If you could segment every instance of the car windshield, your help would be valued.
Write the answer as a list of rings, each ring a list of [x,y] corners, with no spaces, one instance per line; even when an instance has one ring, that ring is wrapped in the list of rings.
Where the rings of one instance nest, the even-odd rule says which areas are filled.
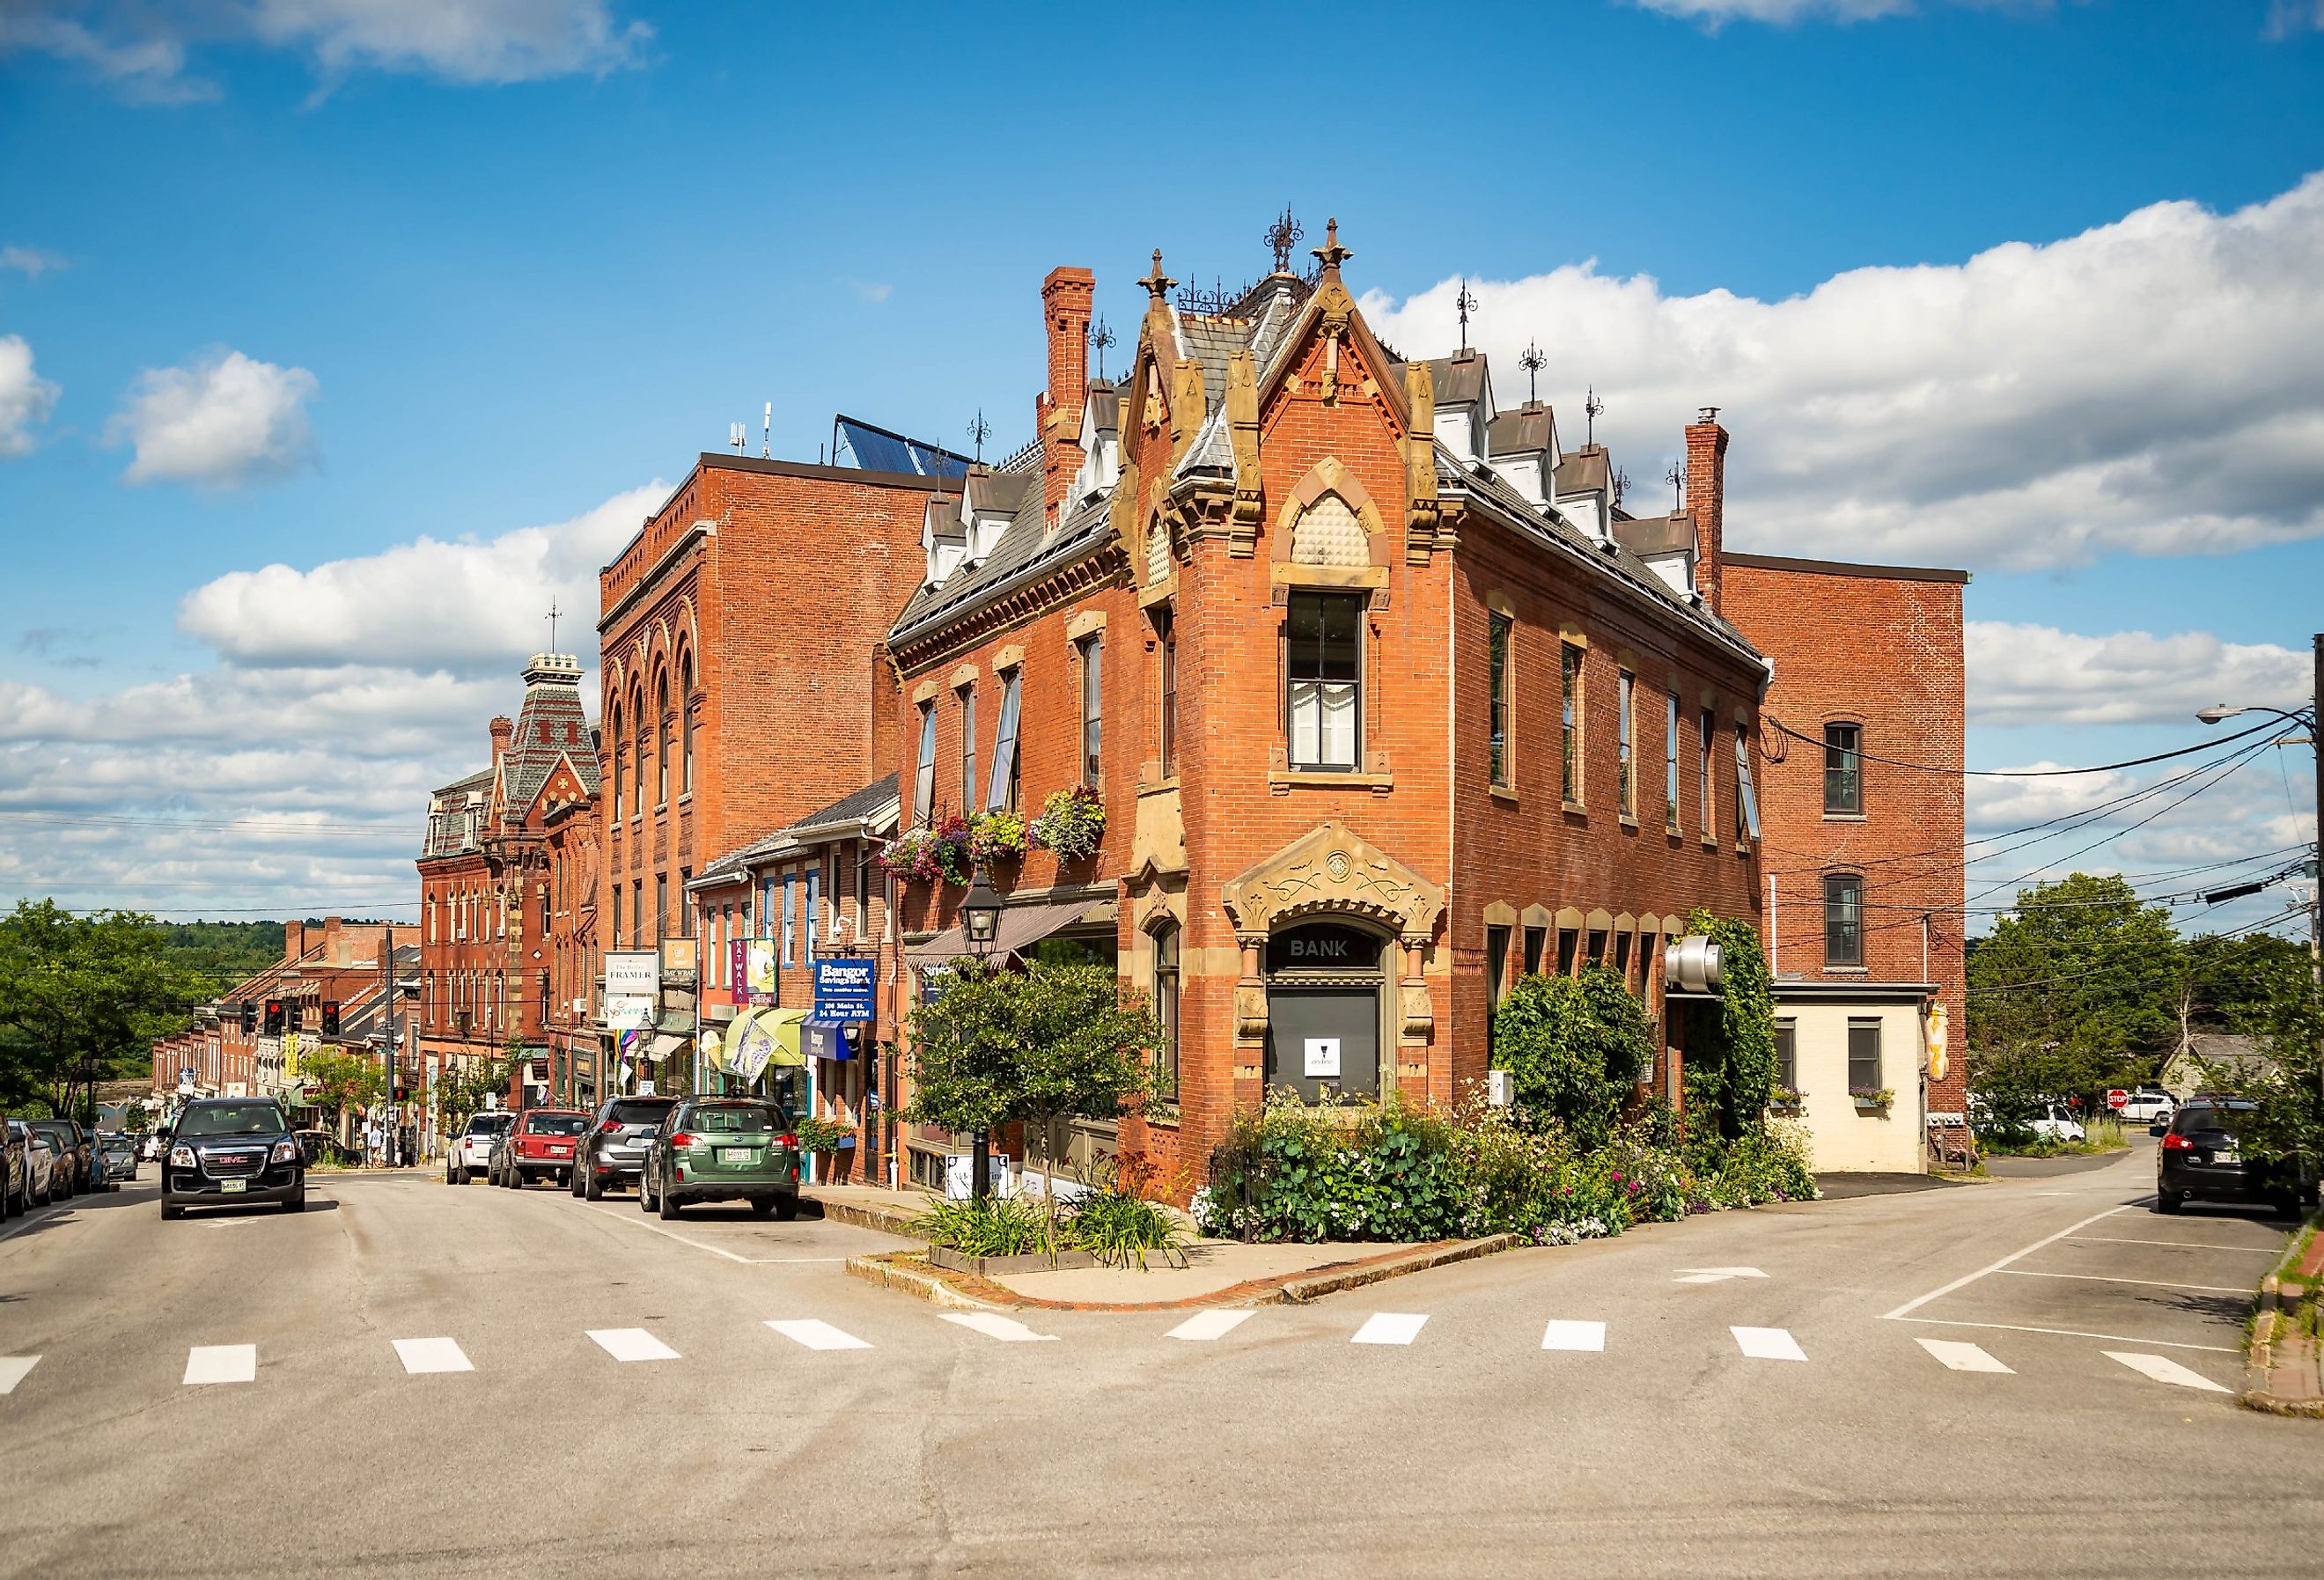
[[[526,1128],[530,1133],[565,1136],[579,1135],[587,1126],[587,1116],[576,1113],[534,1114],[528,1119]]]
[[[482,1136],[496,1134],[509,1124],[509,1116],[494,1114],[482,1114],[472,1117],[467,1132],[469,1135]]]
[[[752,1103],[696,1107],[684,1119],[687,1128],[712,1134],[763,1134],[784,1127],[787,1122],[780,1111],[767,1104]]]
[[[285,1128],[279,1111],[271,1103],[190,1107],[180,1120],[176,1133],[181,1137],[214,1137],[269,1134],[281,1132]]]
[[[618,1102],[613,1104],[607,1123],[627,1125],[658,1126],[672,1106],[670,1102],[647,1100]]]

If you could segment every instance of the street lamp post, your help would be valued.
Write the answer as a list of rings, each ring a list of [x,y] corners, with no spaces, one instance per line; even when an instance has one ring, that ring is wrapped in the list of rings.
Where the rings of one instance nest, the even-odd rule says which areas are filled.
[[[964,935],[972,953],[981,964],[986,960],[996,939],[999,920],[1004,903],[989,884],[985,867],[980,863],[973,871],[972,884],[962,904]],[[977,1131],[972,1141],[972,1199],[981,1200],[990,1193],[990,1158],[988,1132]]]

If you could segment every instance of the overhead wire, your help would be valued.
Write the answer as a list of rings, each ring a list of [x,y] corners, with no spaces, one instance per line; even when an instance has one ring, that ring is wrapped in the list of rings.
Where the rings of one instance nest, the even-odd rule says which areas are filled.
[[[2282,727],[2280,720],[2270,720],[2236,734],[2162,753],[2112,763],[2070,768],[2024,770],[1976,770],[1959,765],[1923,764],[1856,750],[1849,754],[1856,759],[1913,771],[1947,776],[1987,777],[2020,779],[2076,776],[2141,766],[2212,750],[2264,732]],[[1793,729],[1771,714],[1762,713],[1762,721],[1784,735],[1822,749],[1828,744]]]

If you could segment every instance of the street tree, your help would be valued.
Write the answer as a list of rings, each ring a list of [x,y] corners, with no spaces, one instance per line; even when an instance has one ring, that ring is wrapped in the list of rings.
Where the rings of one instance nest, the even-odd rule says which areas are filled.
[[[378,1059],[362,1054],[327,1050],[303,1056],[300,1067],[300,1079],[311,1095],[309,1101],[329,1116],[329,1128],[334,1137],[344,1137],[344,1116],[350,1108],[369,1108],[380,1100],[385,1090],[385,1076]]]
[[[903,1117],[973,1137],[975,1194],[987,1192],[987,1138],[1006,1124],[1023,1123],[1035,1138],[1045,1138],[1056,1122],[1076,1117],[1108,1118],[1156,1109],[1154,1059],[1163,1031],[1139,995],[1125,991],[1111,966],[1030,963],[1020,972],[965,960],[952,968],[939,994],[923,1000],[911,1014],[913,1097]]]
[[[0,1102],[13,1107],[36,1097],[60,1115],[88,1115],[97,1084],[147,1073],[152,1042],[189,1025],[193,1008],[210,996],[208,980],[174,961],[161,932],[148,915],[107,910],[78,917],[45,900],[22,901],[0,921]]]

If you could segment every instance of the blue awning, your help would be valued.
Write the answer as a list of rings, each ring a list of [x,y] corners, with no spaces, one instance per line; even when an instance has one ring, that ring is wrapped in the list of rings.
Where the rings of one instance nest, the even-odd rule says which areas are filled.
[[[854,1057],[853,1046],[845,1035],[845,1023],[833,1021],[807,1020],[801,1026],[802,1050],[812,1057],[838,1060],[844,1060]]]

